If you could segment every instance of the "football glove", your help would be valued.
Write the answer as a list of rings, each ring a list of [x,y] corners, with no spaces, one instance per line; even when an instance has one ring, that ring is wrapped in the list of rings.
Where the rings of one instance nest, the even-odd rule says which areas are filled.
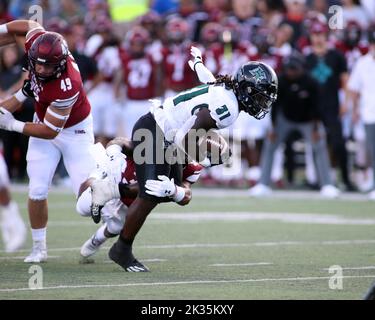
[[[145,185],[146,189],[146,193],[158,197],[173,197],[176,192],[176,188],[173,177],[172,179],[170,179],[164,175],[158,175],[158,180],[153,180],[149,179],[147,180]]]
[[[34,95],[33,89],[32,91],[31,87],[31,81],[29,80],[25,80],[23,85],[22,90],[23,94],[27,97],[32,98],[36,97]]]
[[[193,60],[189,60],[188,63],[191,69],[195,72],[195,67],[197,63],[203,63],[202,58],[202,54],[200,50],[196,47],[192,46],[190,52],[193,58]]]

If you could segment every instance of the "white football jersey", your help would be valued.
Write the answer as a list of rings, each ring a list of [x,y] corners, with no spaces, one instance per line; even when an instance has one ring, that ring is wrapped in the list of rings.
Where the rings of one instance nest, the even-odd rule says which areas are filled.
[[[203,108],[208,108],[211,116],[215,121],[218,128],[221,129],[228,127],[233,124],[238,117],[239,113],[239,106],[235,95],[232,90],[225,89],[224,85],[203,85],[184,91],[175,96],[166,99],[161,108],[157,108],[154,112],[154,116],[157,123],[165,135],[167,140],[171,141],[173,138],[169,133],[174,132],[183,127],[188,123],[195,124],[190,120]]]

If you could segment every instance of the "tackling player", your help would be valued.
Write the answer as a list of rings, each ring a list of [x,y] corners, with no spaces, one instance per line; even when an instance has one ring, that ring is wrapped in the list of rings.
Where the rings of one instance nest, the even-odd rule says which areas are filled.
[[[0,46],[16,42],[24,47],[27,55],[29,77],[22,88],[10,98],[0,103],[0,128],[21,133],[30,136],[27,155],[27,170],[29,178],[29,193],[28,208],[32,234],[33,246],[31,254],[25,258],[24,262],[33,263],[47,261],[46,229],[48,214],[47,198],[49,187],[61,155],[73,185],[73,191],[77,194],[81,182],[85,180],[94,167],[94,162],[89,151],[89,146],[93,144],[93,134],[91,109],[84,90],[79,70],[67,47],[65,40],[60,34],[46,31],[43,27],[36,22],[25,20],[16,20],[0,26]],[[33,123],[15,120],[12,113],[18,109],[27,97],[33,98],[35,102],[35,114]]]

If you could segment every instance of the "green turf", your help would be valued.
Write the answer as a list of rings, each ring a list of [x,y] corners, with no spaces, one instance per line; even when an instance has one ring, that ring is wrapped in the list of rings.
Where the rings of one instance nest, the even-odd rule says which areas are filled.
[[[111,242],[107,243],[102,251],[97,254],[94,264],[79,264],[79,252],[78,247],[98,228],[90,220],[82,218],[74,212],[74,198],[69,195],[52,193],[50,197],[50,224],[48,232],[49,261],[41,265],[43,269],[43,283],[45,290],[4,291],[4,289],[27,288],[30,276],[28,272],[30,266],[12,257],[22,257],[27,254],[27,250],[12,254],[0,253],[0,299],[361,299],[375,277],[375,269],[343,270],[344,277],[342,290],[331,290],[328,285],[330,274],[326,269],[333,265],[339,265],[345,268],[354,267],[375,266],[375,226],[366,225],[291,223],[274,220],[235,221],[208,221],[162,220],[149,217],[135,243],[134,253],[141,260],[158,259],[162,260],[145,262],[152,271],[143,275],[123,272],[121,268],[107,260],[107,252]],[[336,200],[332,201],[311,200],[267,199],[256,200],[243,197],[211,198],[196,197],[190,205],[182,208],[172,204],[159,206],[156,211],[160,213],[177,212],[260,212],[313,213],[327,214],[350,219],[373,219],[375,212],[375,204],[368,202]],[[25,193],[17,193],[13,196],[20,205],[23,216],[27,217]],[[267,262],[271,265],[239,266],[211,266],[215,264],[234,264]],[[362,243],[327,243],[324,241],[340,241],[344,240],[374,240]],[[68,288],[49,288],[57,286],[68,286]],[[30,240],[24,249],[30,249]]]

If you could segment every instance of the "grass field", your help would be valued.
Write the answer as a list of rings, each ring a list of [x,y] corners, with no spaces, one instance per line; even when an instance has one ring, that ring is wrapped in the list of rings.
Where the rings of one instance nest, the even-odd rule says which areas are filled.
[[[322,200],[310,193],[297,196],[289,194],[263,199],[250,199],[242,192],[212,192],[194,190],[195,197],[190,205],[182,208],[172,204],[162,205],[148,218],[135,243],[134,254],[150,268],[151,272],[143,274],[127,273],[108,260],[107,253],[111,241],[96,255],[94,264],[79,264],[79,247],[97,228],[90,219],[84,219],[74,212],[74,197],[68,193],[51,192],[48,234],[49,262],[41,264],[43,271],[43,290],[29,290],[30,266],[20,260],[28,253],[31,244],[30,239],[24,249],[14,254],[6,254],[0,246],[0,299],[361,299],[375,278],[375,203],[355,198],[345,197],[339,200]],[[329,289],[330,274],[327,269],[336,264],[343,268],[343,289]],[[16,191],[13,195],[26,219],[26,192]]]

